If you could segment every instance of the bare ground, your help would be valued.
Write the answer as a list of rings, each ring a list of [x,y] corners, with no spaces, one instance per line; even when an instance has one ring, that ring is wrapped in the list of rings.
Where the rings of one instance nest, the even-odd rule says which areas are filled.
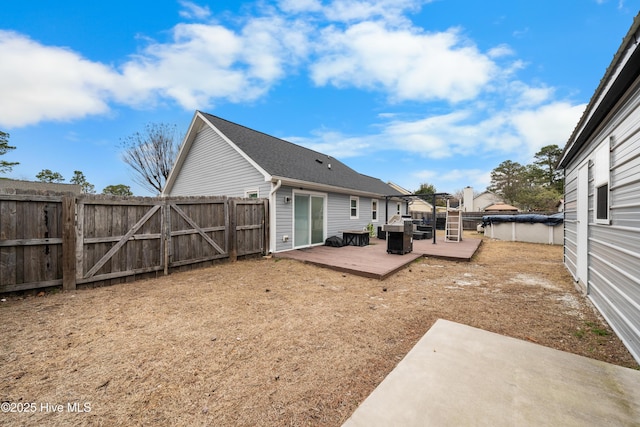
[[[439,317],[637,370],[635,361],[587,300],[578,293],[562,263],[562,247],[486,240],[470,263],[424,258],[384,281],[362,278],[284,259],[247,260],[145,281],[68,293],[48,293],[43,296],[10,296],[0,303],[1,332],[0,339],[0,402],[12,402],[11,408],[23,413],[0,413],[1,425],[242,425],[341,425]],[[90,412],[70,412],[69,402]]]

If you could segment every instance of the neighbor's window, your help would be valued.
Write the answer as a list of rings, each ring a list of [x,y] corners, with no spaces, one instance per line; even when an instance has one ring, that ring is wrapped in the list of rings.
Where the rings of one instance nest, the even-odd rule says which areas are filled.
[[[258,190],[249,190],[245,191],[245,197],[250,198],[257,198],[259,197],[259,193]]]
[[[609,194],[610,172],[610,152],[609,141],[603,143],[595,150],[594,169],[595,207],[595,222],[602,224],[609,224]]]
[[[378,200],[373,199],[372,202],[371,208],[372,212],[372,222],[377,222],[378,220]]]
[[[350,200],[350,218],[353,219],[358,219],[359,217],[359,198],[351,195]]]

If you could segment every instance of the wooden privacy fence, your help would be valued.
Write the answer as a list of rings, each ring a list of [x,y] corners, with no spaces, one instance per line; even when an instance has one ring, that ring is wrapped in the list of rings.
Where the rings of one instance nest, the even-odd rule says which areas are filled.
[[[268,246],[268,203],[266,199],[244,199],[220,197],[156,198],[132,198],[84,195],[78,196],[59,196],[24,194],[0,194],[0,293],[62,285],[64,289],[75,289],[78,284],[95,283],[117,283],[151,275],[167,274],[171,271],[210,265],[212,261],[225,258],[235,260],[241,256],[266,253]]]

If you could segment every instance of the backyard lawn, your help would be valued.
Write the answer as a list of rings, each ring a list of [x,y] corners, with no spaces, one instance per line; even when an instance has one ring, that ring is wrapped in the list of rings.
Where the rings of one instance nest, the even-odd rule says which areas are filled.
[[[245,260],[144,281],[68,293],[50,292],[43,295],[1,296],[0,377],[1,425],[15,426],[126,425],[316,425],[339,426],[374,389],[439,317],[449,320],[623,366],[639,368],[629,353],[584,297],[580,296],[562,262],[562,247],[485,240],[471,262],[453,262],[425,257],[384,281],[368,279],[284,259]]]

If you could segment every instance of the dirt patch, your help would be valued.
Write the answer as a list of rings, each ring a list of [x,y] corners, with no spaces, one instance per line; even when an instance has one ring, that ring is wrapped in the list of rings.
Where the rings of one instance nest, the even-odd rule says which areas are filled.
[[[362,278],[284,259],[249,260],[143,281],[96,289],[23,298],[8,297],[0,306],[3,332],[0,336],[0,401],[21,403],[30,413],[0,413],[2,425],[341,425],[439,317],[626,367],[638,368],[630,354],[585,298],[578,294],[562,262],[562,247],[486,240],[470,263],[423,258],[384,281]],[[88,409],[85,413],[70,412],[71,408]]]

